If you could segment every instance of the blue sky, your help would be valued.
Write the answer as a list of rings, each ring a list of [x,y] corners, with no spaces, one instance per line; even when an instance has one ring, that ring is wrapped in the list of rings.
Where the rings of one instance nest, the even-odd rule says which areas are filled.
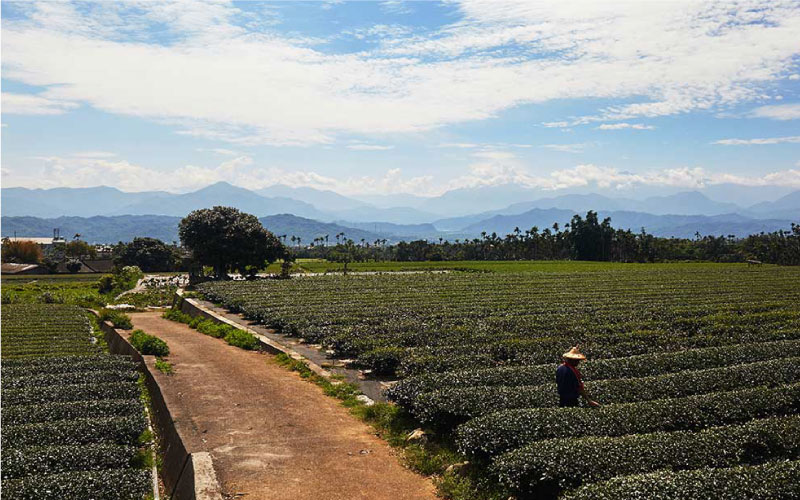
[[[344,194],[409,193],[432,196],[454,188],[515,183],[556,193],[577,188],[611,190],[629,196],[643,189],[695,189],[722,183],[800,187],[800,2],[530,2],[470,0],[462,2],[2,2],[2,186],[40,187],[109,185],[132,191],[156,189],[184,192],[221,180],[253,189],[278,183],[335,190]]]

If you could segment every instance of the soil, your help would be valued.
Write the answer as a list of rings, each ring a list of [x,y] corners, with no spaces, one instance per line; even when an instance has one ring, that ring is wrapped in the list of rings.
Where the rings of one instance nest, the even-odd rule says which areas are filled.
[[[189,451],[207,451],[211,454],[218,479],[226,498],[262,499],[434,499],[435,489],[429,480],[403,467],[389,445],[375,435],[372,428],[354,417],[334,399],[324,395],[320,388],[277,364],[271,355],[243,350],[202,334],[185,325],[163,319],[160,312],[131,313],[134,326],[165,340],[170,348],[169,362],[173,365],[174,375],[156,374],[158,382]]]

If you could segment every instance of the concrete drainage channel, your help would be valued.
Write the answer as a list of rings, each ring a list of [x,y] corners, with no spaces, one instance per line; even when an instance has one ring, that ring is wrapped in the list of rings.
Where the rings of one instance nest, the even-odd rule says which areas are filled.
[[[100,325],[111,353],[129,355],[142,366],[145,378],[145,383],[150,395],[152,413],[151,420],[157,428],[160,439],[160,448],[163,458],[161,476],[170,500],[222,500],[221,488],[218,483],[210,454],[204,451],[189,451],[175,425],[174,420],[154,375],[155,370],[155,356],[143,356],[109,323],[100,320]]]
[[[230,312],[207,301],[185,297],[182,290],[178,288],[173,305],[185,313],[194,316],[201,316],[219,323],[223,323],[248,332],[256,337],[264,350],[273,354],[283,353],[297,360],[305,362],[314,373],[328,379],[335,375],[342,376],[343,380],[357,385],[364,395],[360,398],[368,405],[376,401],[386,402],[384,391],[394,381],[369,378],[360,370],[348,367],[348,362],[341,360],[335,360],[328,358],[327,353],[318,346],[306,344],[295,338],[282,334],[258,324],[241,324],[245,321],[240,315]]]

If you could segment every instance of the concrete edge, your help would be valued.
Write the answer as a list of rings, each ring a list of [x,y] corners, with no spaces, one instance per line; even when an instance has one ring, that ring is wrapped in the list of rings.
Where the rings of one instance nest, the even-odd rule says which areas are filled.
[[[129,355],[143,368],[145,383],[150,396],[153,423],[159,431],[162,459],[161,478],[172,500],[222,500],[221,489],[217,481],[210,454],[206,452],[189,452],[176,426],[154,374],[155,369],[155,356],[143,356],[129,343],[125,337],[108,322],[99,320],[99,313],[93,310],[89,310],[96,315],[111,353]]]
[[[179,309],[183,312],[192,316],[202,316],[217,322],[222,323],[247,332],[253,335],[257,339],[263,350],[275,354],[283,353],[296,360],[304,362],[313,372],[322,377],[330,379],[332,374],[321,366],[315,363],[289,347],[261,335],[254,330],[222,316],[208,309],[201,304],[194,300],[183,296],[183,290],[179,288],[176,292],[174,304],[177,304]]]

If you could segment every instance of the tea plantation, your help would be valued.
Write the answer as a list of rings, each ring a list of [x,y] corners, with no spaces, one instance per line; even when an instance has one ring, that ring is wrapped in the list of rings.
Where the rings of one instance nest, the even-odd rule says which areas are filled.
[[[141,499],[152,493],[151,471],[145,467],[149,451],[139,443],[147,427],[136,366],[129,357],[109,355],[92,342],[90,322],[84,310],[75,306],[56,304],[12,304],[3,306],[2,339],[2,494],[4,499]]]
[[[387,394],[416,418],[452,440],[458,448],[519,497],[620,498],[800,498],[800,268],[708,264],[667,264],[663,265],[602,265],[573,270],[563,266],[553,271],[510,273],[463,272],[302,277],[290,280],[206,283],[198,287],[206,297],[246,316],[331,350],[374,374],[400,378]],[[554,377],[561,353],[577,343],[590,359],[581,366],[588,392],[603,405],[599,408],[559,408]]]

